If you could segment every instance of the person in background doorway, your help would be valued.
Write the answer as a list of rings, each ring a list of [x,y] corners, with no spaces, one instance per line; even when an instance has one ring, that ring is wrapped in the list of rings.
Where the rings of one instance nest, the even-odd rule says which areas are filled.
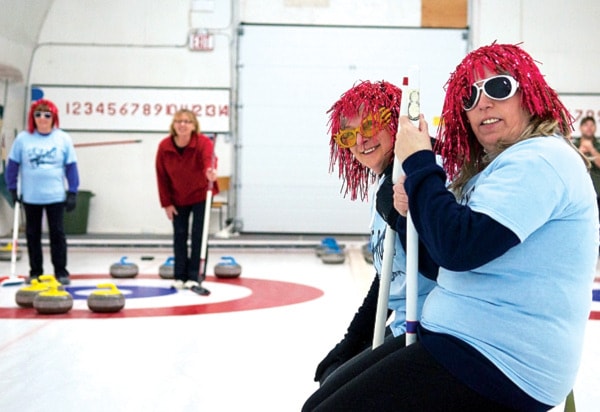
[[[586,157],[590,160],[591,164],[590,173],[597,197],[597,201],[600,209],[600,143],[595,136],[596,128],[596,122],[593,116],[586,116],[581,119],[579,127],[581,133],[581,137],[575,139],[574,143]]]
[[[325,380],[338,380],[361,369],[361,352],[371,353],[384,250],[384,240],[388,222],[394,226],[399,216],[393,206],[392,170],[394,157],[393,150],[397,130],[402,92],[398,87],[386,81],[362,81],[344,93],[329,111],[330,137],[330,172],[337,166],[345,186],[345,194],[350,194],[351,200],[366,200],[370,183],[375,185],[371,201],[370,246],[373,253],[373,261],[375,272],[371,286],[360,307],[354,316],[343,339],[334,347],[318,365],[314,379],[323,385],[331,384]],[[406,328],[406,256],[400,240],[396,235],[388,309],[394,316],[386,332],[388,339],[396,338],[398,344],[404,345]],[[419,311],[427,295],[433,288],[435,281],[419,274],[419,288],[418,307]]]
[[[190,289],[202,282],[204,273],[200,273],[201,243],[204,227],[205,208],[211,208],[206,203],[209,185],[213,185],[213,194],[218,194],[216,160],[214,153],[214,145],[211,139],[200,132],[200,126],[195,114],[187,109],[181,109],[175,113],[170,126],[170,134],[161,141],[158,147],[155,163],[160,203],[173,227],[174,273],[173,287],[177,289]],[[188,239],[190,235],[190,217],[191,219],[191,249],[188,253]]]
[[[598,212],[595,193],[588,173],[589,161],[570,143],[571,117],[554,90],[550,88],[531,56],[518,46],[493,43],[468,53],[449,78],[436,145],[445,167],[437,165],[426,121],[421,117],[418,128],[402,115],[394,152],[406,175],[394,185],[394,207],[403,216],[409,210],[427,256],[439,268],[436,285],[426,299],[419,324],[417,342],[405,347],[395,346],[394,340],[387,340],[363,361],[361,369],[330,386],[328,381],[306,401],[303,411],[546,411],[563,402],[573,387],[581,359],[585,329],[590,312],[592,291],[598,256]]]
[[[54,269],[54,275],[61,284],[66,285],[71,284],[67,267],[67,246],[64,228],[64,211],[70,212],[75,209],[79,184],[79,178],[76,154],[71,137],[59,127],[59,117],[58,110],[54,103],[48,100],[41,99],[32,103],[29,111],[27,129],[18,134],[11,148],[5,177],[6,183],[14,202],[21,201],[25,212],[27,248],[30,267],[30,281],[37,278],[44,273],[41,238],[42,234],[42,218],[45,210],[47,218],[50,242],[51,259]],[[17,195],[19,186],[21,195]]]

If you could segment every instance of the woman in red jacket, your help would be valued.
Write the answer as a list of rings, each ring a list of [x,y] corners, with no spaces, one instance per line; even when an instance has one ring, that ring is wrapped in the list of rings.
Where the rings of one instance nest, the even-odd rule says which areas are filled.
[[[200,133],[199,123],[194,113],[186,108],[175,112],[170,128],[170,135],[164,138],[159,145],[156,158],[156,170],[160,203],[173,226],[174,258],[174,289],[190,289],[203,280],[200,273],[200,257],[201,241],[203,233],[205,208],[211,206],[206,204],[209,184],[217,179],[216,161],[213,142],[206,136]],[[190,217],[192,217],[191,240],[191,250],[189,254],[187,245],[189,234]],[[218,194],[218,189],[214,183],[213,194]]]

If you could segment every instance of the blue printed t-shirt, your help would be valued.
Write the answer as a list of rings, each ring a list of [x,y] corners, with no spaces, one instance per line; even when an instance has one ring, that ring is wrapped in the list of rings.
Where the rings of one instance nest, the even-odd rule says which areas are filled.
[[[397,234],[394,241],[395,243],[395,249],[389,295],[388,308],[394,312],[394,318],[391,323],[390,327],[394,336],[398,336],[406,332],[406,254]],[[376,203],[374,195],[371,210],[372,215],[370,247],[373,253],[373,264],[378,274],[381,275],[383,259],[385,234],[387,229],[387,224],[381,216],[376,211],[375,205]],[[428,294],[435,287],[435,282],[418,273],[417,321],[419,319],[423,305]],[[379,186],[382,182],[383,176],[379,181]]]
[[[65,189],[65,165],[77,162],[73,144],[69,135],[62,130],[56,128],[48,135],[39,134],[36,130],[33,134],[26,131],[20,132],[14,142],[9,155],[10,159],[20,164],[21,190],[23,202],[33,204],[48,204],[62,202],[66,199]]]
[[[531,138],[518,143],[505,150],[470,182],[462,201],[474,211],[488,215],[515,233],[522,242],[498,258],[470,271],[456,272],[440,268],[437,287],[430,294],[424,306],[421,324],[430,331],[452,335],[468,343],[492,362],[511,380],[532,397],[545,404],[554,405],[560,403],[572,388],[580,361],[584,332],[591,304],[591,293],[597,259],[598,241],[598,227],[596,197],[589,175],[580,156],[559,136]]]

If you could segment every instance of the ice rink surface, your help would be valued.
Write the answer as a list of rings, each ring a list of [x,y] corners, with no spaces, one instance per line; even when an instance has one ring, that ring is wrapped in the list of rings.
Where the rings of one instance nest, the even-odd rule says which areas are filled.
[[[70,247],[68,267],[72,275],[73,309],[63,315],[38,315],[35,309],[17,308],[14,295],[23,285],[0,288],[0,408],[2,412],[191,411],[229,412],[234,411],[288,412],[299,411],[304,401],[318,386],[312,379],[317,363],[342,337],[372,280],[373,271],[362,255],[362,240],[346,243],[346,258],[343,264],[324,264],[310,247],[243,247],[210,249],[206,282],[202,284],[211,291],[210,296],[200,296],[188,290],[173,292],[170,288],[171,281],[158,276],[159,268],[171,254],[168,248]],[[583,358],[575,390],[577,412],[593,412],[600,410],[600,320],[589,320]],[[114,282],[126,296],[126,307],[118,313],[105,315],[92,313],[87,306],[87,296],[99,283]],[[214,266],[223,256],[233,256],[243,269],[238,279],[221,279],[213,275]],[[109,267],[124,256],[139,267],[139,275],[130,279],[114,279],[109,276]],[[28,267],[26,256],[17,263],[17,273],[26,274]],[[10,262],[0,262],[5,274],[9,274]],[[593,311],[600,312],[600,302],[593,302]]]

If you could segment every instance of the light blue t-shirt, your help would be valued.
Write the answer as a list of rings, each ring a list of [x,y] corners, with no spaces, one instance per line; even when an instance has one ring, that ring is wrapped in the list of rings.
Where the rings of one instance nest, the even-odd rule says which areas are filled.
[[[589,175],[580,156],[559,136],[529,138],[508,148],[471,181],[462,201],[475,211],[489,216],[515,233],[522,242],[493,261],[470,271],[456,272],[440,268],[437,286],[427,298],[420,323],[429,330],[458,337],[478,350],[530,396],[545,404],[554,405],[564,400],[574,384],[581,356],[584,332],[590,309],[592,288],[598,254],[598,215],[595,192]]]
[[[390,287],[388,308],[394,311],[394,318],[391,323],[390,327],[394,336],[398,336],[406,332],[406,255],[398,236],[395,236],[395,252],[393,260],[392,277]],[[378,274],[381,275],[383,256],[385,233],[387,228],[387,224],[384,220],[377,212],[375,206],[375,196],[373,196],[371,208],[372,217],[370,246],[373,253],[373,264]],[[435,282],[419,274],[418,283],[417,319],[419,319],[424,302],[427,295],[435,286]],[[377,187],[373,193],[377,194]],[[380,179],[378,186],[380,185],[382,180]]]
[[[65,201],[66,195],[65,165],[77,162],[77,160],[73,144],[69,135],[62,130],[55,128],[50,134],[44,135],[34,132],[23,131],[18,134],[11,148],[9,158],[19,164],[21,194],[24,202],[32,204],[51,204]]]

